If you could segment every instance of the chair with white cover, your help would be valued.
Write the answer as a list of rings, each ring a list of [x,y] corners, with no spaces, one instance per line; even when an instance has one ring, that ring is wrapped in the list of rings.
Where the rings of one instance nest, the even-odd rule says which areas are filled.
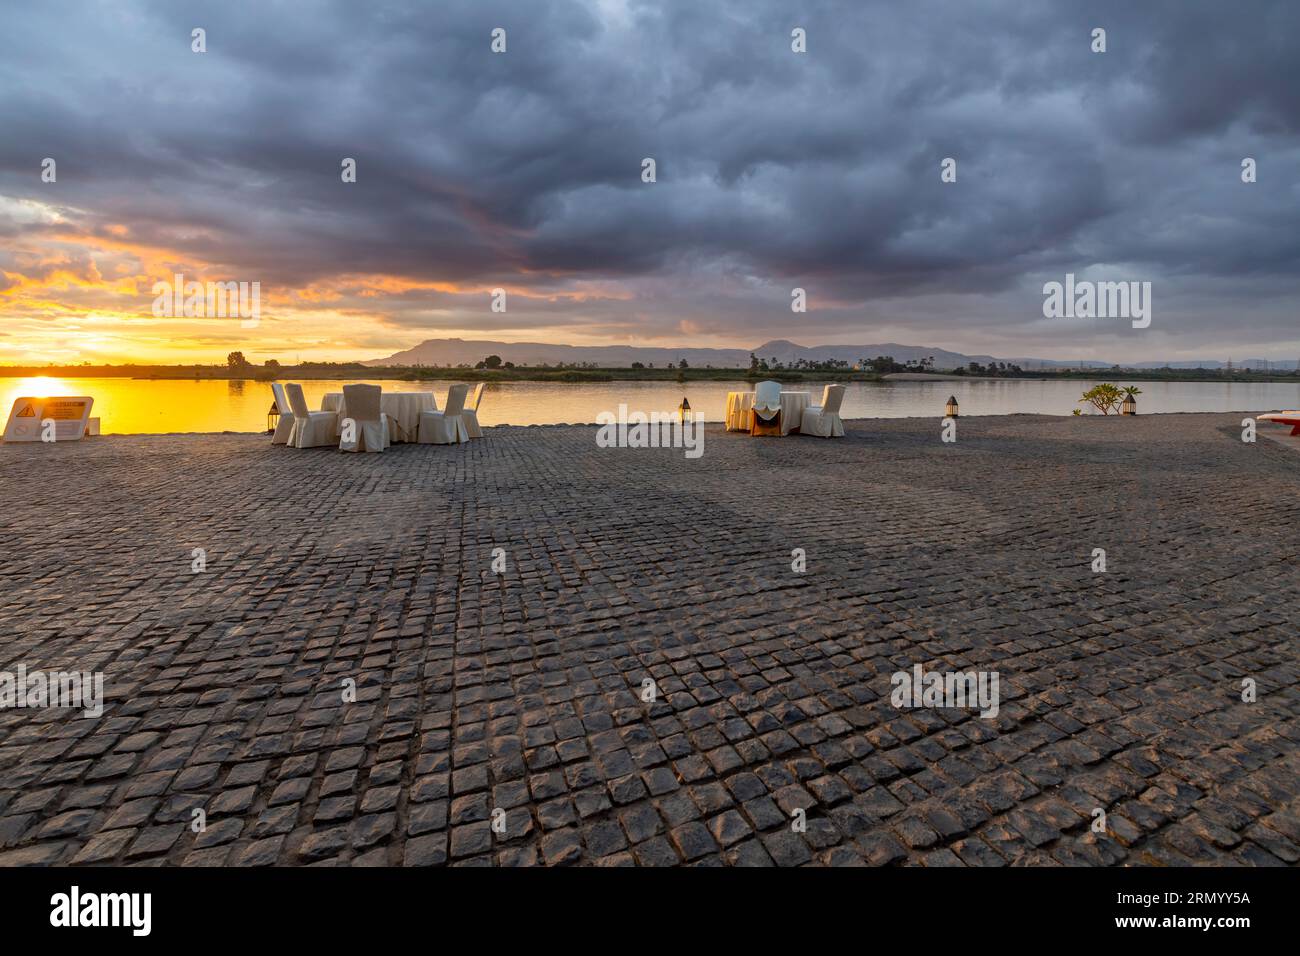
[[[803,412],[800,427],[800,434],[822,437],[843,437],[845,433],[839,414],[846,387],[836,384],[830,384],[825,387],[820,406],[808,406]]]
[[[755,388],[753,409],[751,410],[750,435],[773,435],[778,436],[782,435],[781,420],[781,384],[775,381],[758,382]]]
[[[479,382],[467,403],[467,407],[463,410],[462,415],[469,439],[482,439],[482,432],[477,417],[477,412],[482,400],[485,387],[485,383]]]
[[[287,444],[295,419],[283,386],[280,382],[272,382],[271,386],[273,391],[274,400],[279,417],[273,436],[273,444]]]
[[[468,389],[466,384],[451,385],[444,411],[424,411],[420,417],[418,439],[421,444],[445,444],[465,442],[469,436],[463,416],[463,411]]]
[[[325,411],[309,411],[301,385],[296,383],[290,383],[284,386],[294,418],[287,442],[289,446],[301,449],[314,447],[335,446],[337,442],[337,413]]]
[[[389,442],[389,425],[387,417],[381,410],[382,387],[374,385],[352,384],[343,387],[346,416],[342,421],[342,433],[338,448],[342,451],[355,452],[383,452]],[[347,427],[350,419],[352,427]]]

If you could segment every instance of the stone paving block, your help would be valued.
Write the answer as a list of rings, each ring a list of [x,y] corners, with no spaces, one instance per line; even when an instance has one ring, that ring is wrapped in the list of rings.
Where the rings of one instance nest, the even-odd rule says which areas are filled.
[[[1258,590],[1259,574],[1288,573],[1299,560],[1300,479],[1291,450],[1235,440],[1240,416],[1202,414],[1105,420],[1020,416],[965,419],[958,448],[942,447],[929,420],[850,422],[845,439],[759,441],[709,428],[704,468],[668,450],[599,450],[590,427],[496,428],[468,446],[397,445],[374,457],[272,447],[260,435],[110,436],[74,446],[0,448],[0,477],[83,503],[74,513],[0,513],[0,574],[65,584],[15,589],[0,610],[0,658],[39,668],[101,652],[108,700],[99,720],[0,711],[0,864],[405,865],[1271,865],[1300,863],[1299,598]],[[999,671],[1001,700],[996,719],[960,707],[894,707],[890,676],[918,664],[930,670]],[[801,489],[777,510],[762,504],[771,483]],[[203,475],[202,495],[176,495],[176,474]],[[1123,495],[1061,494],[1063,474],[1074,489],[1108,483]],[[303,502],[265,497],[260,488],[311,488]],[[492,547],[510,556],[506,575],[485,573]],[[1106,547],[1113,571],[1092,573],[1091,548]],[[1252,705],[1239,699],[1244,676],[1266,690]],[[808,549],[808,572],[789,572],[793,546]],[[208,550],[208,571],[192,573],[189,550]],[[115,600],[78,602],[82,581]],[[194,808],[209,815],[205,833],[188,831]],[[659,686],[654,703],[639,699],[646,676]],[[507,832],[494,836],[488,821],[506,810]],[[356,702],[343,703],[340,685],[356,679]],[[1106,833],[1090,832],[1096,809],[1107,813]],[[805,811],[807,830],[791,831],[793,811]]]

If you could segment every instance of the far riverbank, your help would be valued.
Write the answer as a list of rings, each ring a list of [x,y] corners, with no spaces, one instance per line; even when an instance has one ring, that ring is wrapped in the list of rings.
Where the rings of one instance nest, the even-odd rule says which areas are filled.
[[[0,378],[133,379],[152,381],[321,381],[376,380],[418,382],[543,382],[568,383],[643,382],[723,382],[771,380],[790,383],[838,381],[842,383],[976,381],[1079,381],[1261,383],[1300,383],[1300,372],[1265,372],[1243,369],[1090,369],[975,372],[964,370],[882,373],[831,368],[789,369],[690,368],[609,368],[541,367],[486,368],[454,367],[371,366],[360,363],[304,363],[295,365],[132,365],[0,366]]]

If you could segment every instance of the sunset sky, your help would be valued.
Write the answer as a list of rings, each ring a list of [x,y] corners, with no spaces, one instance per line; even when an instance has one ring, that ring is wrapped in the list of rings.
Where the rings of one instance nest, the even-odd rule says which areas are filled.
[[[805,344],[899,342],[998,355],[1119,359],[1300,358],[1300,3],[1272,2],[1075,3],[720,0],[579,0],[271,3],[102,2],[10,4],[0,17],[0,362],[214,362],[236,348],[254,360],[378,358],[435,336],[600,344],[753,346],[776,337]],[[1153,325],[1137,331],[1123,321],[1042,318],[1042,285],[1066,275],[1153,283]],[[262,322],[154,317],[152,284],[180,271],[187,279],[260,281]],[[790,313],[791,288],[807,289],[809,313]],[[1258,160],[1258,183],[1241,182],[1242,157]],[[808,53],[791,52],[791,28],[806,28]],[[957,183],[939,181],[944,157],[958,159]],[[494,286],[508,290],[506,313],[489,310]],[[341,182],[342,158],[357,159],[357,183]],[[1090,51],[1092,28],[1107,29],[1107,52]],[[657,183],[641,182],[642,158],[657,160]],[[490,51],[492,28],[507,30],[507,52]],[[207,53],[191,52],[193,28],[206,29]],[[57,161],[57,181],[42,182],[44,158]]]

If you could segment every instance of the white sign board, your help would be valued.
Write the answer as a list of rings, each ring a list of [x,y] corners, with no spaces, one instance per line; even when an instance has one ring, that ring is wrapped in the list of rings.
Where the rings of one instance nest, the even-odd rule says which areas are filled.
[[[4,432],[4,442],[63,441],[78,441],[85,435],[94,398],[86,396],[54,396],[50,397],[20,397],[14,401]]]

